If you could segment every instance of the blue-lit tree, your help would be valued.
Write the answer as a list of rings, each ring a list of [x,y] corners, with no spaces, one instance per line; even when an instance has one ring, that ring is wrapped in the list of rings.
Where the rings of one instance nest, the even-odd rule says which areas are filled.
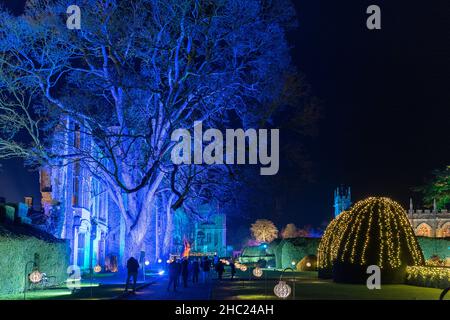
[[[33,0],[28,2],[24,16],[16,17],[0,12],[0,158],[22,157],[35,166],[63,166],[76,160],[99,181],[120,209],[127,229],[126,251],[134,255],[139,251],[148,228],[151,211],[158,189],[170,188],[168,199],[176,206],[182,206],[187,197],[206,192],[197,185],[194,189],[194,179],[181,179],[175,174],[175,183],[171,182],[174,170],[187,170],[174,167],[170,160],[170,133],[176,128],[191,128],[195,120],[202,120],[206,126],[221,128],[239,123],[243,127],[256,126],[273,112],[274,102],[282,95],[285,81],[292,72],[285,32],[296,24],[289,0],[188,0],[145,0],[117,1],[112,0],[56,1]],[[66,26],[66,8],[75,2],[81,7],[81,30],[69,30]],[[76,130],[87,136],[89,143],[76,146],[67,144],[65,137]],[[67,118],[76,123],[76,128],[67,125]]]

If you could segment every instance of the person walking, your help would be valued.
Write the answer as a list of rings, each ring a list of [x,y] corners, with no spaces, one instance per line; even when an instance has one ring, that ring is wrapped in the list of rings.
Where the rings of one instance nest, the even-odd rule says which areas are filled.
[[[177,286],[181,285],[180,284],[181,270],[181,263],[180,259],[176,259],[176,274],[177,272],[176,278]]]
[[[131,278],[133,278],[133,282],[132,293],[134,294],[136,290],[137,277],[138,277],[139,264],[137,260],[133,257],[130,257],[127,262],[127,279],[126,283],[125,292],[128,292],[128,290]]]
[[[236,273],[236,268],[233,260],[232,262],[231,260],[230,264],[231,280],[233,280]]]
[[[219,261],[217,264],[216,268],[218,276],[219,281],[222,281],[223,279],[224,267],[224,263],[223,265],[222,261]]]
[[[211,264],[210,260],[206,257],[205,256],[202,264],[203,274],[203,282],[206,283],[208,282],[210,269],[211,266],[209,265]]]
[[[169,264],[168,268],[169,272],[169,280],[167,288],[167,291],[170,291],[170,287],[173,286],[173,291],[176,292],[177,284],[178,273],[178,269],[177,264],[175,260],[172,260]]]
[[[192,264],[192,277],[193,283],[198,283],[199,274],[200,270],[200,266],[199,259],[195,259]]]
[[[189,262],[187,257],[184,257],[182,262],[181,263],[181,271],[183,282],[184,289],[185,288],[187,288],[187,285],[189,270],[188,271],[189,266]]]

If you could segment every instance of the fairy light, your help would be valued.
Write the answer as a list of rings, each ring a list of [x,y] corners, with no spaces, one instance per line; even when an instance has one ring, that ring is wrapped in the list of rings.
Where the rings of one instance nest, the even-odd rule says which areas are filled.
[[[330,269],[337,258],[341,262],[363,265],[375,264],[383,268],[397,268],[404,264],[416,266],[424,264],[423,254],[407,217],[406,212],[398,203],[388,198],[376,197],[371,197],[356,203],[350,210],[342,213],[329,224],[318,247],[318,265],[320,269]],[[371,250],[376,250],[374,257]]]

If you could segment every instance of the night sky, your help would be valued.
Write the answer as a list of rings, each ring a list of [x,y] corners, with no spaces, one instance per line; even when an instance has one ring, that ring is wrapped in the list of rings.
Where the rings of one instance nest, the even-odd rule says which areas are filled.
[[[382,195],[389,196],[407,206],[409,197],[414,197],[416,203],[420,201],[419,195],[412,192],[410,188],[423,184],[433,170],[450,163],[450,2],[446,0],[422,1],[352,1],[296,0],[296,6],[299,18],[299,27],[296,33],[290,35],[294,62],[310,84],[314,95],[322,101],[323,117],[319,124],[317,138],[305,140],[309,157],[313,164],[314,182],[299,182],[298,187],[286,191],[288,203],[283,209],[283,215],[276,219],[279,225],[292,222],[298,225],[318,225],[332,216],[333,189],[340,184],[351,185],[353,201],[371,195]],[[0,174],[0,194],[10,201],[19,201],[26,195],[39,196],[37,174],[28,172],[22,165],[22,161],[4,161]],[[380,5],[382,12],[382,30],[371,31],[366,28],[366,7],[371,4]],[[16,7],[19,1],[8,1]],[[292,175],[293,182],[301,178]]]

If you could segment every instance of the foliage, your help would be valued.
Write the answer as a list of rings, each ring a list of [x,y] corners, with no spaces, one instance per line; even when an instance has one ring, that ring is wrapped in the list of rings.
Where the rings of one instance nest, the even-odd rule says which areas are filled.
[[[262,243],[269,243],[278,238],[278,230],[272,221],[265,219],[257,219],[256,222],[251,225],[251,232],[254,239]]]
[[[11,294],[23,292],[25,280],[25,267],[28,262],[35,260],[35,254],[39,254],[39,271],[45,273],[49,276],[56,277],[56,284],[63,284],[67,277],[66,271],[68,264],[68,247],[66,242],[56,239],[51,236],[25,226],[12,226],[0,225],[0,271],[0,284],[0,294]],[[28,266],[28,274],[32,269],[32,262]]]
[[[281,238],[286,239],[291,238],[295,238],[297,235],[297,228],[294,223],[289,223],[282,229],[281,234]]]
[[[223,128],[238,125],[243,128],[256,127],[270,120],[278,106],[291,107],[286,88],[295,71],[292,67],[286,33],[296,25],[292,4],[287,0],[217,0],[213,1],[143,0],[119,1],[83,0],[81,30],[67,30],[65,20],[67,7],[72,4],[72,0],[42,1],[29,1],[25,14],[17,18],[0,11],[0,128],[0,158],[22,157],[35,166],[60,167],[76,163],[97,180],[119,208],[125,223],[127,252],[137,256],[147,233],[155,198],[166,192],[164,207],[175,210],[185,204],[195,208],[196,201],[189,203],[188,198],[220,200],[224,181],[232,180],[233,173],[228,166],[176,166],[169,159],[174,142],[169,138],[176,128],[192,129],[193,121],[203,121],[204,127]],[[75,143],[81,134],[87,143]],[[171,228],[168,217],[167,230]]]
[[[286,267],[296,268],[292,264],[293,261],[296,265],[300,261],[305,257],[311,255],[317,255],[317,250],[320,240],[316,238],[308,238],[298,237],[296,238],[288,239],[284,240],[281,249],[281,257],[280,261],[281,265],[277,264],[277,268],[288,268]]]
[[[425,260],[428,262],[434,257],[438,257],[440,261],[444,261],[447,266],[450,266],[450,257],[449,255],[450,239],[441,238],[417,237],[419,243],[424,255]]]
[[[432,207],[435,200],[438,209],[445,209],[450,203],[450,164],[445,169],[433,171],[433,177],[429,183],[421,187],[415,188],[416,191],[422,192],[424,197],[423,200],[427,206]]]
[[[450,287],[450,268],[440,267],[410,266],[406,268],[406,283],[413,285],[445,289],[445,288]]]

